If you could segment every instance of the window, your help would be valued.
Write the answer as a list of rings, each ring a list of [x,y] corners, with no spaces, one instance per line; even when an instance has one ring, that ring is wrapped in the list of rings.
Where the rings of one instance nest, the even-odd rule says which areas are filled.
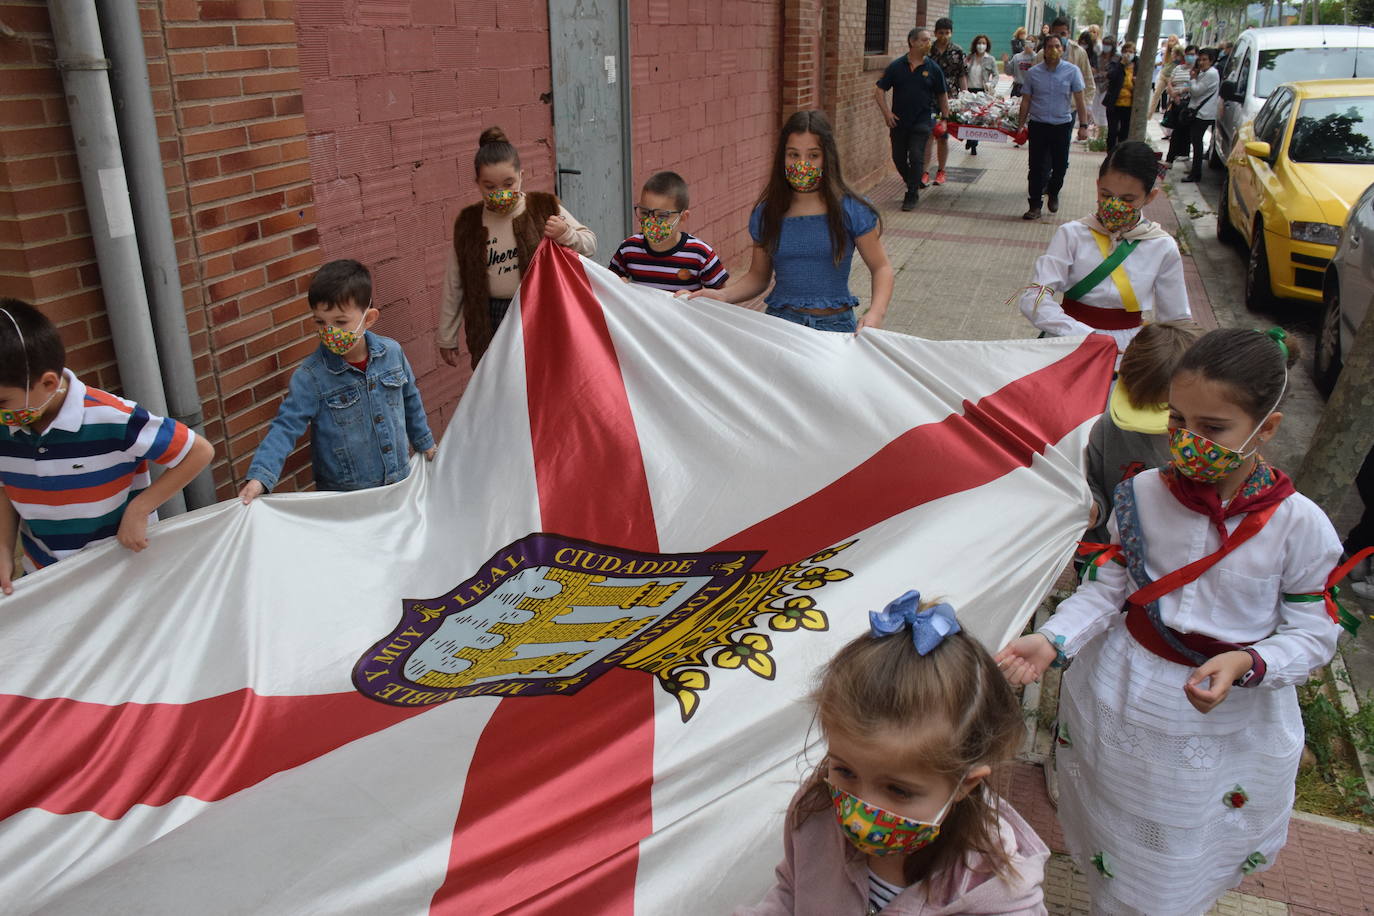
[[[1278,48],[1260,51],[1255,93],[1258,97],[1267,98],[1277,85],[1282,83],[1308,80],[1366,78],[1374,77],[1374,48],[1326,47]]]
[[[1276,156],[1288,123],[1293,106],[1293,93],[1285,89],[1275,94],[1272,107],[1263,124],[1256,120],[1256,139],[1271,144],[1271,158]]]
[[[1289,152],[1290,159],[1297,162],[1360,164],[1374,164],[1374,98],[1362,97],[1339,98],[1306,100],[1301,106],[1294,126]]]
[[[866,54],[885,54],[888,49],[888,30],[889,8],[888,0],[866,0],[865,27],[865,38],[864,49]]]

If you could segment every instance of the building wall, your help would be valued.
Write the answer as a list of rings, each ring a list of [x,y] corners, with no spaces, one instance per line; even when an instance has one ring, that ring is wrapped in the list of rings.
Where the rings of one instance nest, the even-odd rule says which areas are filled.
[[[436,436],[448,424],[470,375],[465,351],[457,370],[440,362],[433,338],[454,221],[462,207],[479,200],[471,164],[484,126],[500,125],[520,151],[526,188],[553,191],[553,144],[547,0],[503,0],[499,4],[452,0],[298,0],[299,47],[309,151],[323,259],[353,257],[372,268],[375,301],[383,313],[376,330],[401,342],[416,374]]]
[[[692,217],[688,229],[714,246],[734,275],[748,269],[748,216],[769,169],[777,132],[786,116],[781,107],[779,62],[782,40],[781,4],[776,0],[705,0],[688,4],[663,0],[630,0],[634,197],[648,176],[663,169],[680,172],[690,186]],[[603,240],[600,262],[607,261],[617,240]]]
[[[276,406],[274,398],[290,368],[310,347],[300,299],[318,258],[296,50],[293,0],[140,0],[140,10],[191,341],[208,435],[216,448],[214,476],[221,497],[230,495]],[[15,0],[0,6],[0,18],[17,36],[0,39],[0,278],[4,293],[31,300],[58,324],[68,349],[68,365],[86,380],[118,393],[120,388],[60,79],[54,67],[51,28],[41,0]],[[298,473],[305,456],[300,453],[287,467]]]

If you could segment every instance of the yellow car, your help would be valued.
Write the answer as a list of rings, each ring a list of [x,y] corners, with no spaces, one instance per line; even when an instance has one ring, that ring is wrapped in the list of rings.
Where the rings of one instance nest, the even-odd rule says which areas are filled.
[[[1218,217],[1218,237],[1248,243],[1249,261],[1245,278],[1246,306],[1262,310],[1280,297],[1321,303],[1324,272],[1337,247],[1350,206],[1374,180],[1374,78],[1286,83],[1276,88],[1253,121],[1240,127],[1226,164]]]

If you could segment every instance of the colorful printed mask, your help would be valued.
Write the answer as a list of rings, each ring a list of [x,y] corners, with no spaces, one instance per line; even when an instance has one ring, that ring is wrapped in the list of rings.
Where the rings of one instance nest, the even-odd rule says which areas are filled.
[[[65,390],[65,385],[59,385],[42,404],[32,407],[27,405],[28,394],[26,390],[26,406],[15,410],[0,409],[0,424],[12,428],[22,428],[30,426],[37,421],[48,404],[60,393]]]
[[[366,308],[357,326],[351,330],[326,326],[318,330],[322,345],[331,352],[341,357],[348,353],[357,343],[362,334],[362,328],[366,315]]]
[[[865,802],[853,795],[827,783],[835,810],[837,821],[846,838],[861,852],[867,855],[911,854],[935,841],[940,834],[940,825],[954,801],[953,794],[932,823],[906,818]]]
[[[821,168],[805,160],[796,160],[786,165],[784,171],[787,180],[794,190],[804,192],[815,190],[819,183],[822,173]]]
[[[497,189],[484,194],[484,205],[486,209],[494,213],[502,215],[510,213],[516,206],[520,198],[521,192],[513,189]]]
[[[1264,417],[1242,444],[1240,450],[1235,450],[1181,427],[1174,428],[1171,432],[1170,450],[1172,465],[1184,476],[1201,483],[1214,484],[1222,480],[1258,451],[1258,445],[1247,453],[1245,449],[1259,432],[1267,418],[1278,408],[1286,391],[1287,377],[1286,373],[1277,399],[1269,411],[1265,412]]]
[[[1119,197],[1110,196],[1099,200],[1096,213],[1097,218],[1104,228],[1113,233],[1119,232],[1130,228],[1138,222],[1141,211]]]
[[[678,221],[678,217],[668,218],[661,218],[653,216],[647,216],[640,219],[641,230],[647,241],[657,244],[665,241],[673,235]]]

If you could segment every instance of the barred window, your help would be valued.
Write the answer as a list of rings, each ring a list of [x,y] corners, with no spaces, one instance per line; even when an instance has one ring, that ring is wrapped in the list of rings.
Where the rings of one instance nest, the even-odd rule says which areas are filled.
[[[864,49],[866,54],[881,54],[887,51],[887,42],[889,10],[889,0],[866,0],[865,33]]]

